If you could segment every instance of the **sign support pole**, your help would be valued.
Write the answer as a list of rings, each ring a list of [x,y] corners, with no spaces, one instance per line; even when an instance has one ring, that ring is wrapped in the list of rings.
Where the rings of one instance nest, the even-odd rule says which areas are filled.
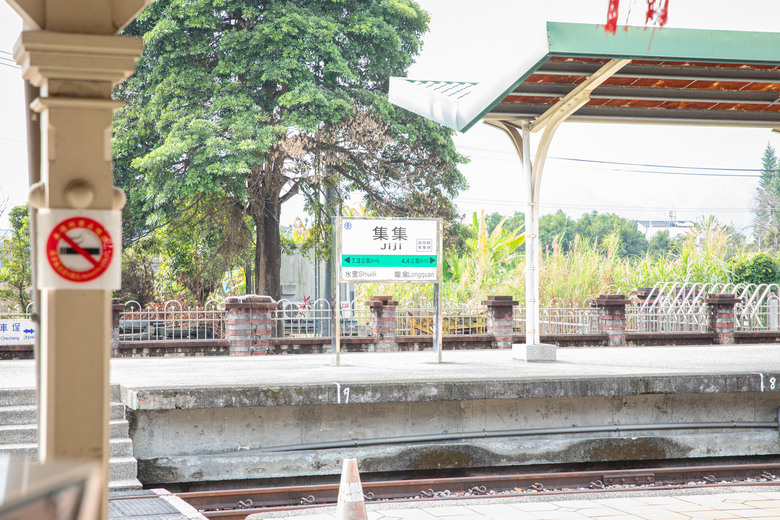
[[[433,347],[437,354],[437,362],[442,363],[443,339],[443,309],[442,305],[443,281],[443,223],[442,219],[438,219],[437,224],[438,245],[437,250],[437,279],[434,285],[434,295],[435,315]]]
[[[333,232],[334,242],[332,252],[335,280],[333,285],[335,292],[333,299],[335,307],[332,314],[334,318],[334,323],[332,328],[333,334],[333,344],[335,355],[335,365],[340,367],[340,361],[341,333],[340,329],[341,321],[341,272],[341,232],[342,226],[341,217],[334,217],[334,234]]]

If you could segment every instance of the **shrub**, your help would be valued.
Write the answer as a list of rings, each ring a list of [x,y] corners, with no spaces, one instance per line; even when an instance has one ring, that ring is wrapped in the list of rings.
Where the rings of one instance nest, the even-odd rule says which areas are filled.
[[[780,270],[778,267],[777,262],[765,253],[760,253],[749,257],[740,259],[734,264],[733,271],[733,283],[758,284],[767,284],[778,283],[780,276]]]

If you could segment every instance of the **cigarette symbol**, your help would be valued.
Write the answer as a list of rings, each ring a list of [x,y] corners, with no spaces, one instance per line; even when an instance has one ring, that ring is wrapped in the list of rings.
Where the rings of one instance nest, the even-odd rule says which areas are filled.
[[[58,252],[62,255],[70,255],[81,254],[72,247],[61,247]],[[100,255],[101,253],[100,248],[84,248],[82,249],[91,255]]]

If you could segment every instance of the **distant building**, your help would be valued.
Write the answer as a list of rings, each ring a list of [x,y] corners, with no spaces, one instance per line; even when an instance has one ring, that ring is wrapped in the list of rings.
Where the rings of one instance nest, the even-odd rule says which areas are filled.
[[[671,238],[687,233],[689,229],[693,226],[694,222],[677,219],[675,211],[670,210],[665,218],[654,220],[638,220],[636,221],[646,238],[650,238],[659,232],[668,231]]]

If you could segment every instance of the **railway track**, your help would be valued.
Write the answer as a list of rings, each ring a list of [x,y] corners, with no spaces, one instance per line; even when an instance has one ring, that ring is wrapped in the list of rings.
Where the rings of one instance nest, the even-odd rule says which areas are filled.
[[[367,502],[469,499],[504,496],[551,495],[632,491],[643,489],[678,489],[704,487],[780,485],[780,462],[749,464],[646,468],[641,469],[544,473],[366,482],[361,483]],[[231,520],[243,519],[250,514],[271,511],[307,509],[335,505],[338,496],[339,484],[275,487],[201,492],[187,492],[176,494],[210,519]]]

